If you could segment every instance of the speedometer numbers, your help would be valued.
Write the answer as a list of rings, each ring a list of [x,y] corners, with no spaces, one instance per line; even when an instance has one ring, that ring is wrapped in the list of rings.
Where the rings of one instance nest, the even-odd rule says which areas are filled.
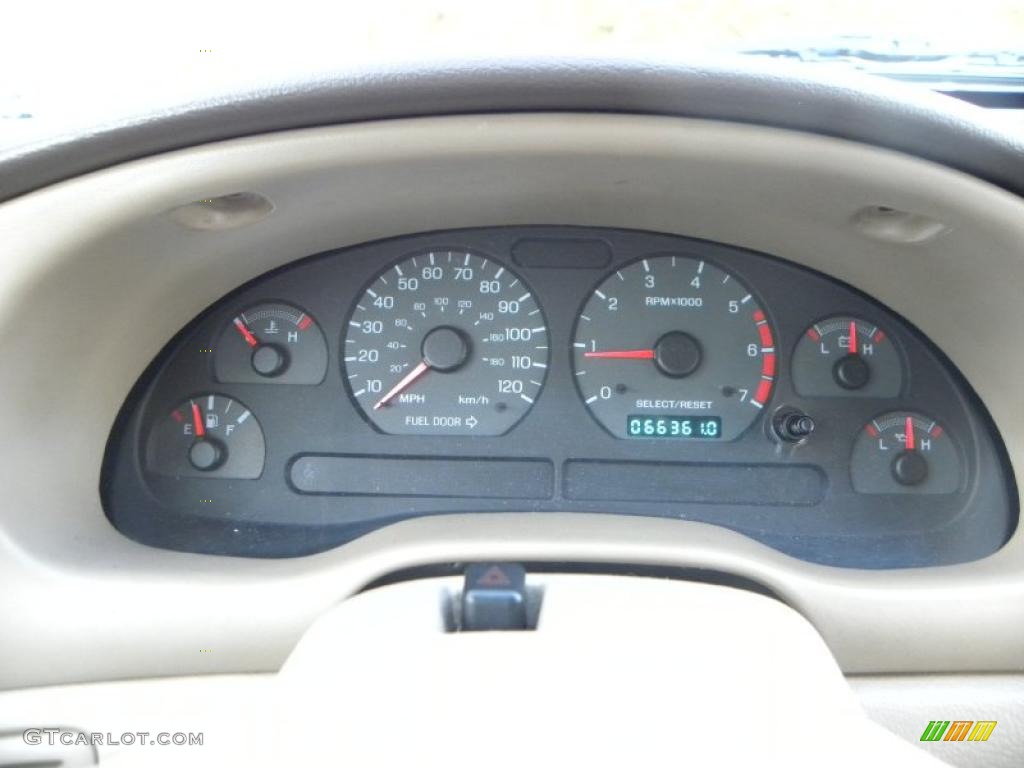
[[[543,315],[531,291],[508,269],[478,254],[457,250],[436,250],[414,255],[385,271],[362,293],[349,320],[342,348],[345,376],[352,395],[367,419],[381,431],[390,434],[499,435],[508,431],[527,413],[542,389],[549,358],[548,334]]]
[[[771,396],[777,363],[773,331],[763,310],[745,286],[731,274],[703,260],[679,255],[662,255],[635,262],[611,274],[591,295],[578,318],[573,347],[574,374],[582,397],[595,418],[616,437],[734,440],[750,426]]]

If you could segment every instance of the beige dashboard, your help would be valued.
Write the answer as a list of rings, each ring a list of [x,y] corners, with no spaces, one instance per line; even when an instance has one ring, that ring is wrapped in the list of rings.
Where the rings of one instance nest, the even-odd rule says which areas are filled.
[[[815,626],[846,675],[1021,673],[1024,663],[1024,536],[1018,531],[1001,551],[975,563],[907,571],[858,571],[801,563],[723,529],[694,523],[584,515],[443,516],[400,523],[323,554],[289,560],[261,561],[167,552],[133,543],[111,528],[98,498],[100,464],[111,425],[130,387],[169,338],[203,308],[247,279],[312,253],[410,232],[485,225],[526,224],[598,225],[683,234],[775,254],[841,279],[889,305],[942,345],[990,410],[1018,474],[1024,467],[1024,410],[1016,383],[1024,378],[1018,328],[1006,320],[1024,285],[1024,201],[974,178],[909,156],[839,140],[763,127],[678,118],[548,113],[397,120],[269,134],[169,153],[78,177],[0,205],[5,244],[0,282],[0,420],[7,434],[0,527],[0,610],[8,619],[0,640],[0,689],[166,676],[276,672],[315,618],[381,576],[413,566],[466,559],[625,562],[699,568],[739,575],[768,587]],[[183,206],[242,192],[257,202],[207,218],[182,215]]]

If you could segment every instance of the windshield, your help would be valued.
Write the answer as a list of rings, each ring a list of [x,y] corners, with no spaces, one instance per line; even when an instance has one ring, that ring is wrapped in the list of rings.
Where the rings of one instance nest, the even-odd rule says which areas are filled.
[[[0,150],[169,107],[199,101],[230,88],[258,88],[278,78],[403,61],[486,56],[603,56],[701,59],[743,55],[752,66],[771,66],[777,58],[818,67],[854,68],[948,90],[968,82],[990,88],[1024,86],[1024,4],[1019,0],[978,0],[951,2],[920,0],[528,0],[499,4],[478,0],[377,0],[373,2],[332,4],[299,0],[271,5],[238,2],[153,4],[121,2],[74,3],[36,1],[7,8],[0,68]]]

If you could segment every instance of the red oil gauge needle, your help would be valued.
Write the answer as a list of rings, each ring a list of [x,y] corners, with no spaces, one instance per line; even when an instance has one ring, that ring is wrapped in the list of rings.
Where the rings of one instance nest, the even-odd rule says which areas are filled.
[[[205,437],[205,428],[203,422],[203,416],[200,407],[195,402],[191,402],[191,407],[194,429],[196,437],[201,438]]]
[[[849,330],[849,353],[853,355],[858,354],[857,331],[856,322],[851,320]]]
[[[651,349],[641,349],[637,350],[628,350],[592,351],[583,353],[585,358],[622,359],[653,360],[656,356],[655,350]]]
[[[240,318],[236,317],[233,321],[234,325],[246,342],[251,347],[255,347],[259,345],[259,341],[257,339],[246,326]]]
[[[907,416],[905,422],[905,447],[907,451],[915,451],[915,440],[913,428],[913,421],[911,416]]]
[[[422,361],[415,367],[381,398],[373,405],[373,410],[377,410],[383,407],[391,400],[415,381],[430,370],[430,366],[424,361]]]

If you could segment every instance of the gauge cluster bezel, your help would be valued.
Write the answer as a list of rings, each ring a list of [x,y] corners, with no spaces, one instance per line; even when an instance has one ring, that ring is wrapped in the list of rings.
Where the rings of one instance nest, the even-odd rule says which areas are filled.
[[[715,523],[736,530],[791,555],[814,562],[864,568],[937,565],[978,559],[998,549],[1016,527],[1017,513],[1010,492],[1012,478],[998,434],[979,400],[945,356],[902,318],[851,287],[780,258],[711,242],[640,231],[571,227],[500,227],[417,234],[307,257],[255,279],[217,302],[171,340],[136,384],[111,434],[101,484],[104,506],[113,524],[126,535],[154,546],[198,552],[259,557],[295,556],[325,550],[397,519],[448,512],[571,511],[658,516]],[[503,436],[383,435],[367,422],[345,388],[339,354],[351,305],[375,276],[411,254],[437,246],[477,252],[513,270],[533,292],[548,327],[550,354],[543,390],[526,416]],[[571,347],[577,311],[607,275],[643,256],[667,252],[695,255],[737,275],[758,299],[774,330],[778,360],[772,397],[752,426],[732,442],[623,439],[613,437],[588,414],[572,376]],[[288,475],[296,459],[303,455],[372,457],[386,468],[389,459],[522,460],[549,462],[554,483],[550,498],[410,495],[369,494],[297,493]],[[145,471],[141,448],[155,417],[188,394],[213,388],[244,401],[260,420],[268,446],[263,476],[257,481],[161,478]],[[942,422],[966,460],[964,491],[946,497],[866,496],[852,492],[848,468],[854,441],[865,423],[878,414],[903,409],[928,413]],[[209,352],[223,326],[239,309],[264,301],[284,302],[307,311],[318,322],[328,343],[328,373],[319,385],[220,384],[214,381]],[[804,398],[793,391],[789,362],[800,335],[816,318],[849,314],[871,320],[885,329],[904,360],[904,392],[897,398]],[[681,476],[704,477],[724,488],[743,485],[745,473],[765,485],[764,501],[739,495],[728,504],[697,496],[685,502],[643,499],[643,488],[630,498],[570,498],[569,469],[637,465],[657,473],[677,466]],[[598,268],[517,264],[514,246],[527,239],[536,242],[597,240],[612,254],[612,263]],[[779,407],[801,408],[815,416],[816,430],[804,443],[788,444],[771,438],[766,422]],[[790,494],[789,482],[805,484]]]

